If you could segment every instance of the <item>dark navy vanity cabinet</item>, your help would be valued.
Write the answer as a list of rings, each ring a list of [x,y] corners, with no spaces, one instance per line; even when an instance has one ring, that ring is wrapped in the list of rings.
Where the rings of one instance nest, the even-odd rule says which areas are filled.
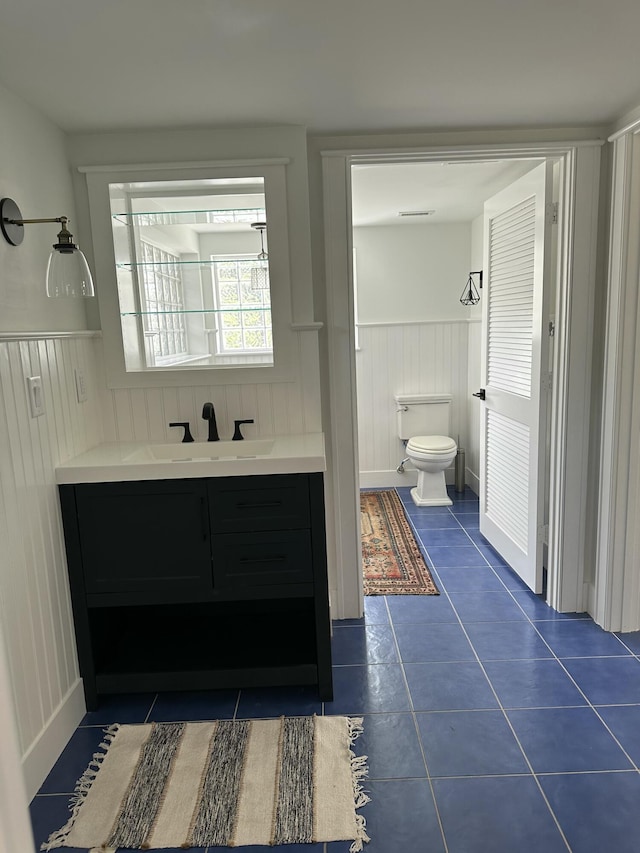
[[[317,685],[322,700],[332,699],[330,632],[322,473],[308,473],[59,485],[79,658],[88,709],[96,708],[100,693],[288,685]]]

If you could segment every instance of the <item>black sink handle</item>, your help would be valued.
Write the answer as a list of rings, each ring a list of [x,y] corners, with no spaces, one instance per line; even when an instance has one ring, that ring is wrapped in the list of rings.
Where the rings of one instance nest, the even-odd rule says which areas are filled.
[[[169,423],[169,427],[180,427],[184,428],[184,434],[182,439],[182,443],[193,442],[194,440],[193,436],[191,435],[189,422],[173,422]]]
[[[234,433],[232,439],[235,441],[244,439],[244,436],[242,435],[240,427],[244,424],[254,424],[254,419],[240,419],[238,420],[234,420]]]

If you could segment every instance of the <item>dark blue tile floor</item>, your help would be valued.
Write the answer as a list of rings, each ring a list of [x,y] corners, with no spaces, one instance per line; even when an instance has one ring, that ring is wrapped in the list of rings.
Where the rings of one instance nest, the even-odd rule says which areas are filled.
[[[124,722],[248,718],[317,713],[364,715],[364,731],[355,750],[369,756],[368,804],[362,809],[371,839],[364,853],[534,853],[555,851],[636,853],[640,848],[640,634],[607,634],[585,614],[559,614],[531,593],[479,533],[477,497],[470,491],[455,495],[452,508],[415,508],[406,488],[398,490],[441,592],[440,596],[367,597],[364,617],[334,623],[334,702],[320,703],[314,690],[296,688],[111,697],[85,718],[31,805],[37,845],[66,821],[68,796],[99,744],[105,724]],[[270,848],[243,848],[249,853],[271,850],[286,853],[348,853],[348,842]]]

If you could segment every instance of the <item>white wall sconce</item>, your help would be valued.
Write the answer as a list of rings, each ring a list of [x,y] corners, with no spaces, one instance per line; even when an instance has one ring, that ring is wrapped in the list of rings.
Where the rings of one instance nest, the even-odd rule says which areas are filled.
[[[473,271],[469,273],[469,277],[466,285],[460,298],[461,303],[466,306],[479,304],[480,298],[479,289],[482,289],[483,274],[481,269],[480,271]],[[475,275],[479,276],[479,285],[477,289],[473,279]]]
[[[46,274],[46,292],[48,297],[93,297],[95,292],[91,273],[85,256],[73,241],[73,236],[67,229],[68,218],[64,216],[52,218],[24,219],[17,204],[11,198],[3,198],[0,202],[0,229],[7,242],[15,246],[21,245],[24,238],[24,224],[61,222],[61,227],[49,258]]]
[[[261,240],[261,250],[257,257],[258,263],[251,267],[251,286],[253,290],[265,290],[269,289],[269,278],[268,255],[264,248],[264,233],[266,229],[266,222],[258,222],[250,224],[252,228],[259,231]]]

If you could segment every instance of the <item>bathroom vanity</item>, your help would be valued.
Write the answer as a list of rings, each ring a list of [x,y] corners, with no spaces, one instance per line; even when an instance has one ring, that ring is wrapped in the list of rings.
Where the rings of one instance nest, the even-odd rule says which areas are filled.
[[[217,449],[212,445],[104,445],[69,462],[57,469],[79,659],[88,709],[96,708],[99,694],[130,692],[288,685],[316,685],[322,700],[332,699],[330,633],[323,490],[324,456],[321,437],[302,436],[231,448]]]

